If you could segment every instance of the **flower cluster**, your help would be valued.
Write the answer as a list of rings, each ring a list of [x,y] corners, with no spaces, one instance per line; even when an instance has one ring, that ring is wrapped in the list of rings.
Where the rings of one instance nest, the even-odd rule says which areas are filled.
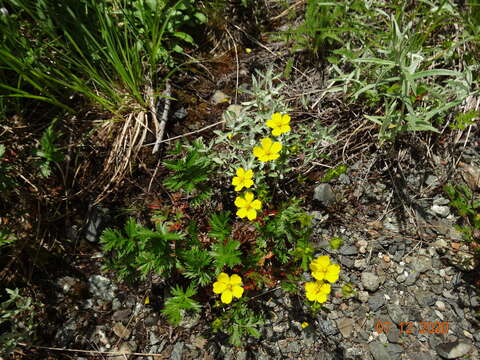
[[[328,283],[334,283],[339,279],[340,267],[338,264],[331,264],[329,256],[320,256],[311,262],[310,267],[311,272],[316,281],[312,282],[307,282],[305,285],[306,296],[308,300],[321,303],[326,302],[331,290],[331,285]]]
[[[244,289],[242,286],[242,280],[240,276],[235,274],[230,276],[223,272],[218,275],[217,280],[213,285],[213,292],[216,294],[221,294],[220,300],[226,304],[230,304],[234,298],[239,298],[243,295]],[[255,198],[254,192],[247,191],[242,195],[237,196],[234,203],[238,209],[236,215],[242,218],[247,218],[251,221],[256,219],[257,215],[257,211],[261,209],[262,205],[261,201]],[[278,159],[282,148],[282,144],[267,137],[261,140],[261,146],[255,146],[252,154],[262,162],[266,162]],[[239,193],[243,189],[250,189],[254,184],[253,178],[254,174],[253,169],[246,169],[239,167],[236,171],[236,176],[233,177],[231,183],[235,188],[233,189]],[[290,116],[286,114],[274,113],[271,119],[266,122],[266,126],[272,129],[272,135],[277,136],[290,131]]]
[[[235,204],[238,209],[236,214],[241,218],[247,217],[250,221],[256,219],[257,215],[257,210],[260,210],[262,205],[260,200],[254,198],[254,194],[251,192],[246,192],[243,197],[238,195],[235,200]],[[282,148],[282,144],[268,137],[261,140],[261,146],[255,146],[253,150],[253,154],[260,162],[266,162],[278,159]],[[266,125],[272,129],[272,135],[277,136],[290,131],[290,116],[286,114],[274,113],[271,119],[266,122]],[[253,177],[254,173],[252,169],[246,170],[240,167],[236,171],[236,175],[232,180],[232,185],[235,186],[235,191],[240,191],[244,188],[248,189],[254,184]]]

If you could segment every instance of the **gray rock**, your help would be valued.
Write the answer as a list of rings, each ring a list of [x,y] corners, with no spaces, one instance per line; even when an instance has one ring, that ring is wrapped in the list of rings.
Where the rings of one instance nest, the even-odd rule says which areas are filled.
[[[369,349],[372,355],[375,360],[393,360],[400,359],[403,352],[405,351],[402,346],[395,344],[383,344],[377,341],[369,343]]]
[[[419,256],[413,263],[413,269],[419,273],[423,273],[427,271],[432,269],[432,259],[431,257],[423,256]]]
[[[287,346],[287,352],[296,354],[300,352],[302,349],[302,344],[296,341],[289,341],[288,345]]]
[[[466,355],[472,350],[472,346],[465,342],[461,342],[457,340],[453,342],[439,344],[436,349],[438,355],[445,359],[454,359],[459,358]]]
[[[328,336],[338,334],[338,330],[336,326],[334,326],[333,322],[329,320],[325,320],[319,319],[319,324],[318,329],[324,334]]]
[[[402,308],[398,305],[394,304],[387,304],[387,310],[389,315],[393,322],[394,322],[398,325],[402,322],[408,321],[407,317],[404,312]]]
[[[175,343],[171,354],[169,359],[172,360],[182,360],[182,352],[183,354],[184,343],[180,341],[180,342]]]
[[[414,284],[417,280],[419,276],[419,273],[415,271],[410,271],[405,281],[405,285],[410,286]]]
[[[433,175],[429,175],[425,181],[426,185],[434,187],[435,186],[439,185],[439,180],[437,176]]]
[[[106,301],[111,301],[114,299],[117,288],[111,281],[111,280],[107,278],[100,275],[93,275],[88,279],[89,286],[89,290],[93,297],[99,298]]]
[[[421,290],[417,290],[414,295],[417,300],[417,302],[422,306],[430,306],[434,304],[436,300],[437,296],[430,292]]]
[[[363,303],[367,302],[369,299],[369,295],[368,291],[358,291],[357,294],[357,298]]]
[[[188,114],[187,110],[183,107],[180,108],[174,112],[173,117],[177,120],[181,120],[185,118]]]
[[[123,310],[118,310],[113,313],[112,318],[115,321],[123,321],[129,318],[130,315],[132,311],[129,309],[121,309]]]
[[[90,207],[88,212],[86,225],[85,228],[85,237],[88,241],[93,243],[98,241],[101,232],[105,227],[109,217],[108,214],[108,209],[100,207]]]
[[[57,284],[62,290],[64,294],[67,294],[70,290],[76,283],[80,281],[80,280],[74,278],[69,276],[65,276],[57,280]]]
[[[408,277],[403,274],[400,274],[400,275],[396,277],[396,281],[399,283],[401,283],[405,282],[405,281],[407,278]]]
[[[388,331],[386,334],[387,334],[387,338],[389,342],[393,343],[397,343],[397,344],[402,342],[401,336],[403,336],[404,335],[400,333],[400,329],[395,326],[392,326]]]
[[[350,179],[348,175],[344,173],[342,173],[339,177],[338,179],[341,184],[348,185],[350,184]]]
[[[380,279],[379,278],[376,274],[369,272],[363,272],[361,275],[361,281],[364,288],[370,291],[376,291],[379,287],[380,283]]]
[[[144,322],[145,326],[152,326],[157,325],[159,318],[159,317],[158,313],[154,312],[153,312],[145,318]]]
[[[327,206],[334,202],[335,202],[336,198],[334,193],[330,185],[328,184],[322,183],[317,186],[314,190],[314,194],[313,198],[321,203],[323,204],[321,205]]]
[[[353,331],[354,322],[352,318],[343,318],[336,321],[337,322],[337,326],[340,332],[344,338],[349,338],[351,335]]]
[[[358,252],[357,247],[356,247],[352,245],[347,245],[349,246],[342,246],[340,249],[340,253],[341,255],[350,256],[358,254]]]
[[[377,293],[369,298],[368,300],[368,304],[371,310],[371,311],[375,312],[382,307],[385,303],[385,298],[383,293]]]
[[[450,213],[450,208],[447,206],[434,205],[430,208],[433,213],[442,217],[447,217]]]
[[[183,318],[179,325],[187,329],[191,329],[192,328],[198,324],[200,320],[200,314],[196,313],[198,314],[186,314]]]

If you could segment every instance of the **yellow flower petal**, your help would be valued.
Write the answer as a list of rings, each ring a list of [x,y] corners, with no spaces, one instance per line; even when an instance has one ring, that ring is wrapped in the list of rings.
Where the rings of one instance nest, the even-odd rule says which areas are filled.
[[[275,128],[277,125],[275,121],[271,119],[272,120],[268,120],[266,123],[266,127],[267,126],[271,128]]]
[[[244,177],[245,171],[242,167],[238,168],[236,171],[236,175],[239,177]]]
[[[325,272],[318,271],[316,272],[312,272],[312,277],[313,277],[317,280],[321,281],[324,280],[325,276]]]
[[[268,157],[268,161],[275,160],[279,158],[281,156],[278,154],[273,154]]]
[[[254,184],[253,180],[249,179],[250,180],[246,180],[243,185],[247,188],[249,188]]]
[[[247,178],[251,179],[253,176],[254,175],[253,170],[249,169],[251,170],[246,171],[244,175],[245,178]]]
[[[236,186],[240,184],[241,180],[239,177],[234,177],[232,180],[232,185]]]
[[[320,292],[324,294],[330,294],[331,290],[331,285],[327,283],[325,283],[321,285],[319,291]]]
[[[272,135],[275,136],[280,136],[281,134],[281,128],[277,127],[272,130]]]
[[[284,114],[281,119],[280,123],[282,124],[280,125],[288,125],[290,122],[291,118],[288,114]]]
[[[218,282],[222,282],[228,284],[230,278],[229,275],[223,272],[221,273],[217,276],[217,280]]]
[[[246,203],[244,198],[240,197],[236,197],[234,204],[238,207],[241,208],[246,206]]]
[[[276,123],[279,123],[281,121],[282,117],[282,115],[281,114],[277,112],[278,113],[274,113],[272,116],[272,120]]]
[[[255,146],[253,150],[254,157],[255,156],[259,158],[263,156],[265,152],[264,151],[261,147]]]
[[[231,275],[229,283],[232,285],[240,285],[242,284],[242,280],[240,276],[236,274],[232,274],[234,275]]]
[[[223,282],[215,282],[213,285],[213,291],[215,294],[219,294],[226,290],[227,284]]]
[[[323,303],[327,301],[328,298],[326,294],[320,293],[318,293],[315,298],[315,301],[318,301],[319,303]]]
[[[255,200],[251,203],[251,207],[255,210],[259,210],[261,209],[261,205],[262,205],[260,200],[257,199]]]
[[[273,143],[271,147],[271,151],[272,153],[276,153],[280,152],[282,148],[282,144],[280,142],[277,142]]]
[[[232,287],[232,292],[234,297],[239,298],[243,295],[244,289],[240,286],[237,285]]]
[[[231,291],[229,290],[227,290],[223,292],[221,296],[221,301],[226,304],[227,304],[231,303],[233,295]]]
[[[250,192],[246,192],[244,196],[245,201],[249,204],[250,203],[251,203],[254,198],[254,194]]]
[[[263,138],[261,141],[262,146],[265,152],[269,150],[272,144],[272,140],[269,138]]]
[[[328,256],[320,256],[315,260],[319,267],[325,268],[329,266],[330,264],[330,260]]]
[[[238,209],[238,212],[237,210],[236,215],[240,217],[241,218],[242,218],[246,217],[248,213],[247,209],[243,207],[243,208]]]
[[[247,218],[250,220],[254,220],[257,216],[257,212],[253,209],[251,209],[247,211]]]

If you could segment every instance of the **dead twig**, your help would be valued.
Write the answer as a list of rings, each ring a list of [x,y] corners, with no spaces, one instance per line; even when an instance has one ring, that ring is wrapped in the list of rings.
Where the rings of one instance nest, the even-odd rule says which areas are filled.
[[[124,352],[106,351],[86,350],[74,349],[64,348],[50,347],[30,345],[23,343],[19,343],[19,345],[28,348],[33,348],[47,350],[55,351],[70,352],[76,352],[89,354],[106,355],[112,355],[129,356],[133,355],[138,356],[151,356],[163,359],[167,358],[165,355],[153,353]]]
[[[158,150],[164,134],[165,128],[167,122],[170,105],[171,98],[171,86],[169,81],[167,78],[166,82],[166,86],[164,94],[165,98],[163,112],[159,128],[156,133],[156,141],[153,149],[152,154],[156,153]],[[153,103],[153,95],[152,98],[151,108],[152,116],[156,113],[156,109]],[[155,117],[156,120],[156,114]]]

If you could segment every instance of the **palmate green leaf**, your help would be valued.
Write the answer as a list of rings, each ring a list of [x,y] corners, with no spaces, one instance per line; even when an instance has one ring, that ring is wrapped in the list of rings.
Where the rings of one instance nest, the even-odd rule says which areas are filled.
[[[212,261],[212,257],[207,250],[200,249],[198,246],[195,246],[190,249],[182,252],[181,257],[183,261],[184,272],[184,276],[190,279],[196,280],[200,286],[204,286],[212,282],[213,274],[210,267]]]
[[[209,222],[211,229],[208,235],[212,237],[219,240],[224,240],[230,235],[232,228],[229,223],[230,219],[230,210],[225,212],[221,212],[212,214],[210,218]]]
[[[190,298],[196,295],[197,291],[196,287],[191,283],[185,291],[178,285],[171,289],[172,296],[168,298],[165,302],[165,306],[161,312],[168,318],[169,322],[174,325],[178,325],[182,319],[182,316],[185,311],[199,312],[201,309],[201,305],[196,301]]]
[[[217,273],[221,271],[226,265],[229,269],[237,265],[241,264],[241,259],[240,242],[235,240],[227,240],[226,242],[220,241],[213,245],[210,254],[214,259],[214,261]]]

